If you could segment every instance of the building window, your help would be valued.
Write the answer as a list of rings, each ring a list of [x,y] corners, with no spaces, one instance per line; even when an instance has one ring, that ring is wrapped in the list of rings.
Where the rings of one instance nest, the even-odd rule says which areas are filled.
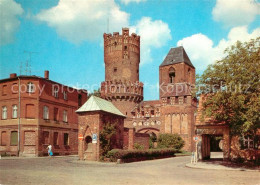
[[[167,104],[170,104],[171,102],[171,98],[169,97],[167,97]]]
[[[12,108],[12,118],[16,119],[17,118],[18,110],[17,105],[13,105]]]
[[[2,119],[7,119],[7,108],[8,107],[4,106],[2,108]]]
[[[54,121],[58,121],[58,111],[59,113],[58,108],[55,107],[54,110]]]
[[[44,119],[48,120],[49,118],[49,110],[48,106],[44,106],[43,109],[43,119]]]
[[[175,81],[175,70],[172,66],[169,70],[169,83],[174,83]]]
[[[80,94],[78,94],[78,106],[80,107],[82,104],[82,95]]]
[[[58,98],[58,88],[56,86],[53,90],[53,96],[56,98]]]
[[[67,100],[67,92],[65,90],[63,93],[64,100]]]
[[[33,104],[26,104],[26,118],[29,118],[34,119],[35,117],[35,109]]]
[[[151,117],[154,117],[154,110],[151,110]]]
[[[184,96],[184,101],[182,102],[187,103],[187,96]]]
[[[11,88],[13,94],[15,94],[19,92],[19,87],[17,83],[14,83]]]
[[[114,72],[117,72],[117,67],[114,67]]]
[[[141,116],[144,117],[144,111],[141,111]]]
[[[30,81],[27,85],[27,92],[30,93],[34,93],[35,91],[35,85],[31,82]]]
[[[67,115],[67,111],[65,109],[63,112],[63,122],[67,122],[66,123],[68,122]]]
[[[64,146],[68,146],[69,144],[69,134],[68,133],[64,133]]]
[[[7,132],[6,131],[2,131],[1,136],[1,144],[2,146],[6,146],[7,144]]]
[[[259,136],[256,136],[254,139],[252,136],[248,135],[246,136],[244,136],[240,137],[240,148],[243,149],[258,149],[260,143],[259,140]]]
[[[47,131],[43,131],[42,140],[42,144],[49,144],[49,132]]]
[[[179,104],[179,100],[178,97],[175,97],[175,104]]]
[[[16,146],[18,142],[18,132],[16,131],[12,131],[11,134],[11,140],[10,145],[12,146]]]
[[[53,144],[57,146],[58,144],[59,146],[58,139],[58,132],[54,132],[53,139]]]
[[[3,85],[2,88],[2,95],[7,95],[7,85]]]
[[[188,72],[188,83],[191,83],[191,71],[189,67]]]

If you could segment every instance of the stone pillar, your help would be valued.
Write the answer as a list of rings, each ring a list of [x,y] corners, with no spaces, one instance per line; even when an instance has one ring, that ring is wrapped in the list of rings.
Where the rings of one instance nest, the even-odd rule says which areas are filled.
[[[230,137],[229,128],[224,128],[223,131],[223,158],[224,160],[228,160],[230,155]]]
[[[129,143],[128,148],[129,149],[134,149],[134,142],[135,132],[134,128],[129,128],[129,140],[128,145]]]
[[[92,157],[93,155],[92,160],[97,161],[99,161],[99,156],[100,156],[99,152],[99,148],[97,148],[97,143],[92,143]]]
[[[83,140],[79,140],[78,143],[78,151],[79,159],[82,160],[84,159],[84,153],[83,150],[84,152],[83,148],[84,142]]]

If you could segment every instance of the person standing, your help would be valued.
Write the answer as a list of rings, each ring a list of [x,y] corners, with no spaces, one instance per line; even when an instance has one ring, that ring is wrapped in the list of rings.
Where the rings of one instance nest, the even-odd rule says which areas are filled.
[[[51,156],[53,155],[52,149],[52,145],[50,143],[47,148],[48,150],[48,155]]]

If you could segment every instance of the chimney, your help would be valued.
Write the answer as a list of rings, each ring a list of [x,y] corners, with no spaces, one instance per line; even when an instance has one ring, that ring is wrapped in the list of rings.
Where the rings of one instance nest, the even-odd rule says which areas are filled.
[[[49,79],[49,72],[50,71],[46,70],[45,69],[44,76],[45,79]]]
[[[17,76],[17,74],[16,73],[12,73],[11,75],[10,73],[10,78],[16,78]]]

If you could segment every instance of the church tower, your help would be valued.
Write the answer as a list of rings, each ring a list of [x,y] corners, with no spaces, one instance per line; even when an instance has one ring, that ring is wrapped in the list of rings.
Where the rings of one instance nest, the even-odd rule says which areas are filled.
[[[161,113],[162,127],[161,132],[167,133],[178,134],[184,139],[185,143],[184,150],[191,151],[194,149],[194,140],[193,142],[195,119],[195,115],[197,104],[196,99],[192,97],[192,91],[194,87],[195,83],[195,68],[192,64],[190,60],[183,47],[182,46],[174,48],[171,48],[168,54],[162,63],[159,68],[160,98],[162,103],[161,108]]]
[[[101,96],[106,99],[110,101],[125,115],[129,115],[134,106],[139,103],[143,100],[143,84],[139,80],[140,49],[140,37],[134,33],[129,35],[129,28],[123,28],[121,36],[118,32],[114,32],[113,35],[104,33],[103,37],[104,39],[104,52],[105,74],[105,81],[101,85]]]
[[[185,95],[191,95],[189,90],[195,85],[195,68],[191,62],[183,47],[182,46],[174,48],[171,48],[168,54],[162,63],[159,68],[159,72],[160,94],[160,100],[164,97],[168,97],[179,96],[180,92],[183,97]]]

